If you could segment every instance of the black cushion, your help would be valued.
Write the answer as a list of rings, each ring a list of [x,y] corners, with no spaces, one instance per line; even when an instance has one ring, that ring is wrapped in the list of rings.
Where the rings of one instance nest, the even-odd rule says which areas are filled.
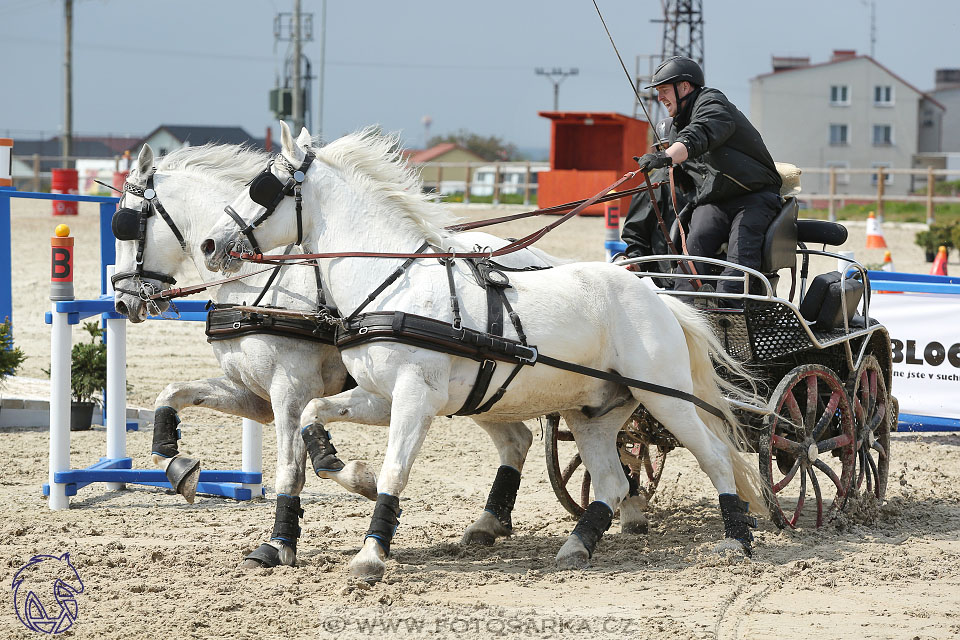
[[[798,240],[806,244],[825,244],[833,246],[840,246],[846,242],[848,235],[848,230],[843,225],[833,222],[821,220],[802,219],[797,221],[798,235]]]
[[[834,271],[819,275],[814,279],[806,293],[799,307],[802,316],[808,321],[815,322],[814,329],[818,331],[827,331],[843,326],[843,302],[841,298],[841,275],[839,271]],[[846,299],[846,313],[848,322],[853,318],[863,293],[864,287],[862,281],[852,278],[843,279],[843,294]]]

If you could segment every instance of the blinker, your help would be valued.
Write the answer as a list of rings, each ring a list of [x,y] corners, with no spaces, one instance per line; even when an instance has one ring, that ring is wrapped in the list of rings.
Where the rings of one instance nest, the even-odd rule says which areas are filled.
[[[128,208],[122,208],[115,213],[112,219],[111,225],[114,236],[119,240],[137,240],[139,237],[139,211]]]
[[[273,206],[280,195],[284,188],[284,184],[274,175],[269,171],[264,171],[255,177],[251,183],[249,189],[249,197],[256,203],[264,207],[269,208]]]

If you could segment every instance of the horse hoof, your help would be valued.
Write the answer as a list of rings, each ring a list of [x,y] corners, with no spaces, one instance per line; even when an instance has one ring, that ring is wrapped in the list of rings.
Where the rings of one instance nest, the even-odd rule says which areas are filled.
[[[588,567],[590,558],[587,550],[579,539],[575,536],[571,535],[561,548],[557,555],[556,560],[557,567],[564,570],[573,569],[584,569]]]
[[[752,556],[752,551],[749,545],[742,542],[736,539],[730,538],[725,538],[714,547],[714,552],[721,557],[726,558],[732,561],[740,561],[748,557]]]
[[[273,568],[282,565],[295,566],[295,551],[285,545],[281,545],[279,549],[274,544],[268,543],[263,543],[256,549],[246,556],[243,563],[244,568]]]
[[[645,519],[639,521],[625,522],[621,522],[621,531],[623,534],[638,535],[643,535],[648,533],[649,526],[647,520]]]
[[[178,455],[171,459],[166,467],[165,474],[174,490],[183,496],[189,504],[194,504],[200,472],[200,462],[182,455]]]
[[[385,570],[385,563],[377,559],[355,557],[349,564],[349,573],[353,577],[368,583],[376,583],[382,580]]]
[[[376,474],[362,461],[350,461],[338,472],[327,472],[327,476],[349,491],[363,496],[373,501],[377,501],[377,481]]]
[[[483,530],[474,530],[468,529],[464,535],[461,543],[466,546],[491,546],[495,544],[496,540],[496,536],[491,532]]]

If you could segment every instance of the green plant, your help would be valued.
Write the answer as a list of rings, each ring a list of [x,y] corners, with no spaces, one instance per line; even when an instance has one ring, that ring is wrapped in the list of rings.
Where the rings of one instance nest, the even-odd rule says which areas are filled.
[[[85,322],[82,327],[91,337],[90,342],[82,342],[73,346],[71,356],[72,363],[71,376],[71,392],[74,400],[78,402],[96,402],[94,395],[102,390],[106,386],[107,366],[107,359],[106,346],[102,341],[102,330],[97,322]]]
[[[948,221],[950,222],[936,223],[930,226],[929,230],[918,232],[915,237],[915,242],[927,251],[936,252],[940,246],[945,246],[948,251],[958,245],[955,240],[958,231],[960,227],[955,221]]]
[[[6,319],[0,326],[0,383],[2,383],[3,379],[9,376],[15,375],[20,366],[27,357],[20,348],[14,347],[12,331],[9,319]]]

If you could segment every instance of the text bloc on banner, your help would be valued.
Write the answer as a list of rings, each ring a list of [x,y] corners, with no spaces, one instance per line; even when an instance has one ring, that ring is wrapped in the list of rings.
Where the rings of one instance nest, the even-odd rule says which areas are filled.
[[[879,293],[875,290],[871,298],[870,314],[886,326],[891,338],[893,361],[893,376],[892,393],[899,401],[901,414],[912,414],[960,420],[960,332],[957,328],[957,321],[960,316],[960,296],[931,293]],[[874,281],[873,287],[878,289],[884,285]]]

